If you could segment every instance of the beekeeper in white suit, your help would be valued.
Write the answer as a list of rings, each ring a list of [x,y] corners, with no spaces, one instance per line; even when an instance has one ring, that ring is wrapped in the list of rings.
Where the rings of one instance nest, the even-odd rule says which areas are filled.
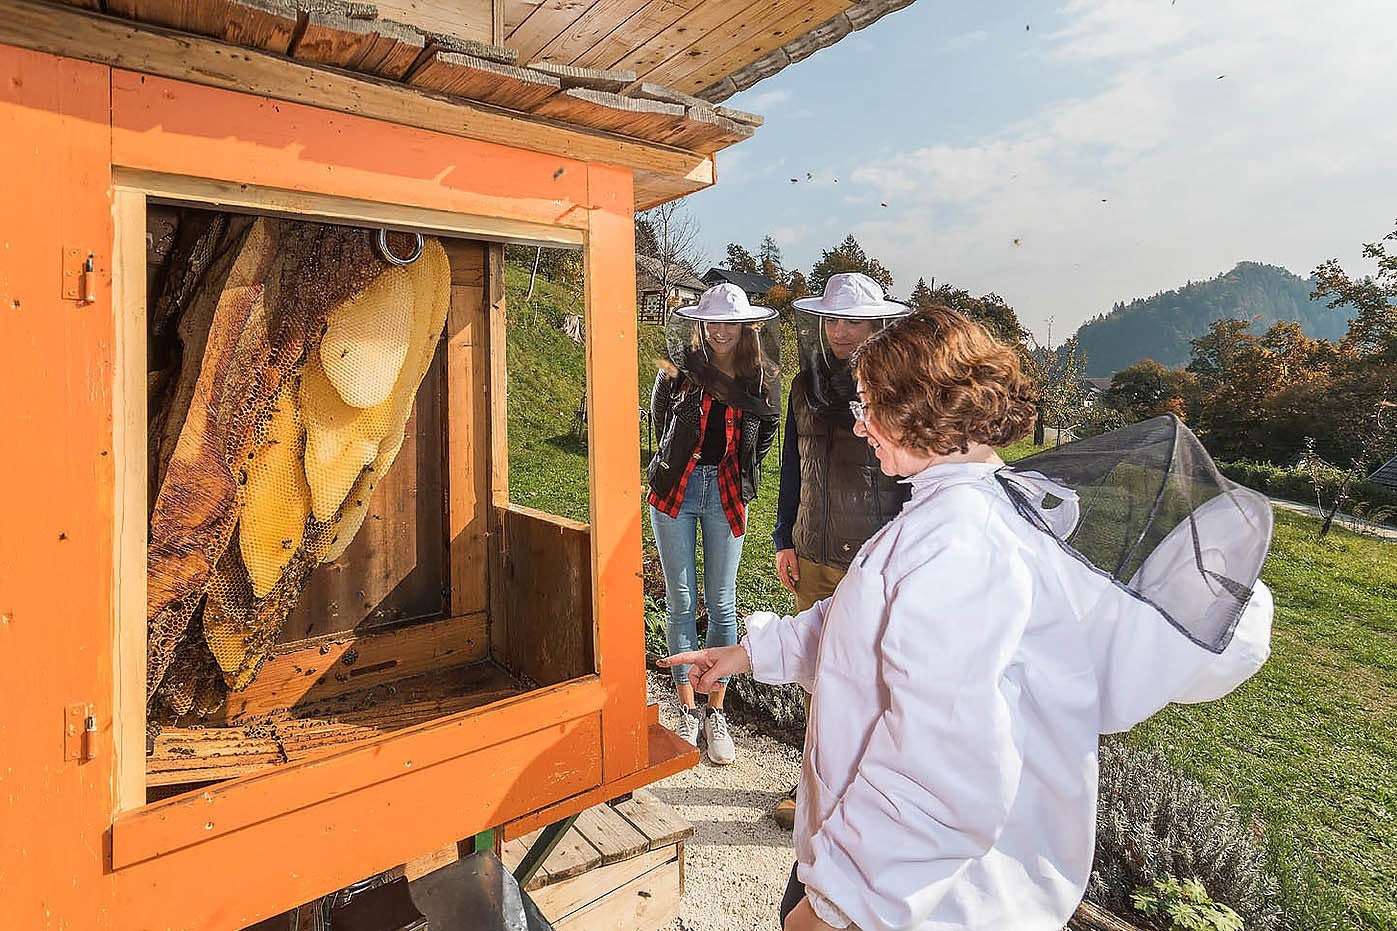
[[[834,596],[793,617],[754,614],[741,645],[676,655],[700,691],[722,676],[749,670],[764,683],[798,683],[813,695],[795,829],[796,861],[782,914],[786,931],[855,927],[864,931],[1060,931],[1084,893],[1093,858],[1099,734],[1127,729],[1171,702],[1217,698],[1253,674],[1268,657],[1272,600],[1257,576],[1270,541],[1270,512],[1265,500],[1220,478],[1195,438],[1174,418],[1163,418],[1034,457],[1010,471],[994,451],[1026,434],[1034,416],[1032,384],[1019,370],[1017,353],[953,310],[932,307],[897,321],[865,343],[855,358],[859,397],[851,406],[885,473],[908,477],[912,496],[900,515],[865,543]]]

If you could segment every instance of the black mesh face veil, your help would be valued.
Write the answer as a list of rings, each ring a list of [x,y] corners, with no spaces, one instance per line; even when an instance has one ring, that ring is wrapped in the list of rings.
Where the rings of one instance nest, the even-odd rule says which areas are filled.
[[[880,310],[877,315],[842,316],[834,312],[817,313],[797,308],[794,312],[800,368],[807,378],[808,401],[815,410],[845,414],[850,401],[856,399],[856,386],[849,359],[863,340],[886,327],[891,321],[910,312],[912,308],[894,305],[902,309]]]
[[[779,323],[773,310],[768,319],[743,322],[738,337],[728,333],[723,337],[737,340],[738,346],[735,352],[736,371],[731,375],[724,374],[713,362],[713,351],[707,322],[676,311],[671,315],[666,331],[666,354],[673,364],[717,399],[730,406],[760,416],[776,416],[780,410],[780,342]]]
[[[1028,457],[1001,471],[999,479],[1026,518],[1055,537],[1077,557],[1159,611],[1189,640],[1217,654],[1227,646],[1258,578],[1271,542],[1273,514],[1267,497],[1224,478],[1196,436],[1175,417],[1166,415]]]

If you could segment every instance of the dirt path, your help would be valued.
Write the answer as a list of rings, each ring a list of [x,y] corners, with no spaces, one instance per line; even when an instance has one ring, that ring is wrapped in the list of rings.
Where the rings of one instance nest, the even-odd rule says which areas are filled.
[[[778,931],[777,910],[794,858],[790,832],[779,829],[768,813],[799,778],[799,750],[735,723],[732,727],[738,759],[728,766],[714,766],[705,759],[697,766],[653,785],[650,790],[695,826],[695,834],[686,844],[685,889],[680,916],[667,931]],[[672,692],[663,676],[650,674],[651,700],[661,700],[660,722],[672,727],[676,721]]]
[[[1348,530],[1390,541],[1397,541],[1397,527],[1376,523],[1341,513],[1336,515],[1334,524]],[[1284,499],[1270,498],[1273,506],[1287,510],[1322,518],[1324,513],[1316,506]]]

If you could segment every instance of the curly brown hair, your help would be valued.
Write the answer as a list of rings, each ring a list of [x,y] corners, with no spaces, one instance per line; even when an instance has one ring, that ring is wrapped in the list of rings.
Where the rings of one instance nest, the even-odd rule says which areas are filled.
[[[1022,371],[1017,350],[995,339],[984,326],[945,306],[934,305],[898,319],[866,340],[851,358],[865,401],[878,425],[904,447],[942,455],[967,451],[971,441],[1001,447],[1022,438],[1031,429],[1036,411],[1036,386]]]

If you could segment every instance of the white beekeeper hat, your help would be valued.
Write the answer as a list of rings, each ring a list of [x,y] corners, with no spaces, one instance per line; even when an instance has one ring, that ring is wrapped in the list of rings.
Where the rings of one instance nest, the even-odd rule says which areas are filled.
[[[694,320],[706,322],[739,323],[761,322],[777,316],[777,310],[769,307],[753,307],[749,302],[746,294],[739,286],[729,283],[722,283],[708,289],[701,295],[697,304],[683,306],[675,309],[672,314]]]
[[[878,319],[901,316],[910,312],[911,307],[903,303],[886,299],[882,287],[870,277],[861,273],[840,273],[832,276],[828,279],[822,296],[797,299],[792,303],[797,309],[818,315],[851,319]]]

